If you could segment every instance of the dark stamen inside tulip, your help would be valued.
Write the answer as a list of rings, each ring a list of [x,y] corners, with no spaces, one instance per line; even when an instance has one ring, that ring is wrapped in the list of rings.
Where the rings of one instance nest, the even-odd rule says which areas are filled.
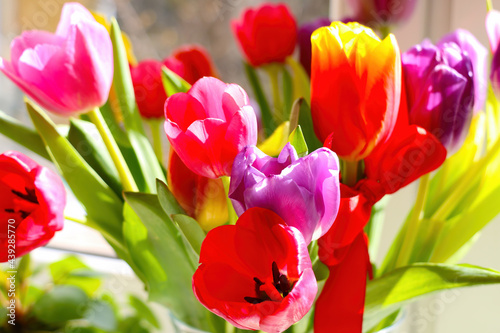
[[[36,195],[35,189],[30,189],[27,187],[25,187],[26,193],[28,194],[25,194],[21,192],[15,190],[11,190],[13,194],[14,194],[23,199],[32,203],[38,204],[38,201]]]
[[[26,194],[23,193],[15,190],[11,190],[12,193],[22,199],[29,202],[34,204],[38,204],[38,198],[37,200],[35,189],[30,189],[26,187],[25,186]],[[24,219],[29,216],[31,212],[23,210],[16,211],[21,215],[22,219]],[[8,213],[16,213],[15,209],[8,208],[4,210],[4,211]]]
[[[286,297],[290,293],[293,288],[293,284],[291,284],[287,276],[283,274],[281,274],[277,265],[275,261],[272,264],[273,286],[282,298]],[[266,291],[261,289],[266,283],[262,282],[259,278],[255,277],[253,279],[255,283],[255,292],[258,297],[244,297],[245,301],[251,304],[258,304],[265,301],[272,300]]]

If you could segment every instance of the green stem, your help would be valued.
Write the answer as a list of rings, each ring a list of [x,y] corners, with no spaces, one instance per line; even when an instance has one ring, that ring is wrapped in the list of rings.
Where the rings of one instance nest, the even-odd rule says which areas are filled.
[[[99,108],[96,108],[89,112],[88,115],[91,120],[94,124],[98,130],[110,154],[114,164],[119,174],[123,187],[124,191],[134,192],[138,192],[138,188],[122,154],[108,127],[103,118]]]
[[[409,263],[414,246],[420,227],[420,217],[423,211],[426,196],[428,191],[430,181],[430,176],[431,175],[427,174],[421,177],[416,201],[412,214],[408,223],[408,228],[404,237],[401,250],[397,259],[396,263],[396,267],[403,267]]]
[[[281,70],[281,65],[276,63],[272,63],[263,67],[263,68],[267,73],[269,77],[270,81],[273,99],[274,105],[274,112],[275,120],[276,118],[280,124],[284,119],[284,107],[281,95],[279,84],[279,74]]]
[[[222,176],[221,179],[223,183],[226,196],[226,198],[228,213],[229,223],[234,225],[236,222],[238,218],[231,201],[229,197],[230,177],[226,176]]]
[[[391,32],[390,26],[388,25],[382,25],[379,30],[380,33],[382,37],[382,39],[385,39]]]
[[[162,120],[153,119],[148,121],[149,126],[150,126],[153,144],[153,149],[156,156],[160,163],[164,162],[163,161],[162,143],[161,136],[161,132],[160,130],[163,123],[163,120]]]
[[[493,10],[493,8],[492,1],[490,0],[486,0],[487,12],[491,12],[489,11]]]
[[[477,176],[482,173],[489,163],[496,155],[500,150],[500,137],[481,160],[474,164],[473,164],[456,185],[451,193],[433,215],[430,220],[444,221],[460,201],[468,192],[468,188]]]
[[[357,161],[348,161],[344,160],[343,163],[344,167],[342,171],[342,183],[343,183],[348,186],[352,187],[353,186],[357,183],[358,179],[358,172],[359,162]]]
[[[86,217],[79,218],[65,215],[64,217],[66,221],[67,220],[83,225],[93,228],[95,228],[96,224],[95,222],[91,220]]]
[[[271,110],[263,89],[258,75],[255,69],[248,63],[244,62],[245,72],[246,74],[260,108],[262,118],[263,130],[264,134],[266,138],[270,136],[274,131],[277,126],[276,125],[272,116]]]

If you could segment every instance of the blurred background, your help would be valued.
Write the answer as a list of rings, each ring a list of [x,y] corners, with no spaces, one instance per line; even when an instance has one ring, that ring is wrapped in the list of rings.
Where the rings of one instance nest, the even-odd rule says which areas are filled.
[[[237,0],[85,0],[80,2],[90,9],[108,16],[116,16],[121,27],[130,37],[136,57],[140,60],[149,58],[162,59],[170,55],[174,49],[184,44],[200,44],[208,50],[215,62],[222,79],[227,82],[235,82],[247,89],[248,85],[243,71],[242,58],[230,29],[230,20],[239,16],[243,8],[256,5],[262,1]],[[500,333],[500,286],[488,286],[442,293],[421,302],[407,313],[405,332],[464,332]],[[417,0],[416,8],[412,16],[393,30],[403,52],[426,37],[435,42],[447,33],[462,27],[472,32],[484,46],[488,46],[484,23],[486,12],[486,1],[458,0]],[[111,279],[107,287],[117,294],[125,290],[141,293],[141,284],[133,278],[130,268],[113,258],[114,253],[104,240],[95,231],[67,221],[64,231],[57,234],[47,249],[39,249],[32,254],[35,260],[48,263],[59,258],[62,250],[80,253],[89,265],[110,275]],[[64,0],[0,0],[0,55],[9,59],[9,43],[23,30],[38,29],[55,31]],[[496,218],[484,229],[479,240],[461,262],[500,270],[500,219]],[[329,17],[339,19],[353,15],[347,0],[287,0],[283,2],[287,3],[300,24],[319,17]],[[413,184],[390,198],[380,255],[375,261],[380,262],[415,198],[416,189]],[[22,93],[1,74],[0,79],[0,110],[29,123],[23,104]],[[0,152],[14,149],[27,153],[23,148],[0,136]],[[70,200],[69,208],[75,216],[84,215],[76,200]],[[500,0],[493,0],[493,6],[500,9]],[[49,165],[46,161],[34,157],[39,163]]]

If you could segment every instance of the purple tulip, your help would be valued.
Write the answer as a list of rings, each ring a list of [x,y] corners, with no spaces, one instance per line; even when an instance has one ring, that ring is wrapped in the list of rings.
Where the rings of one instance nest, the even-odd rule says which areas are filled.
[[[398,23],[408,18],[413,13],[417,0],[349,0],[349,2],[354,11],[355,16],[360,23],[373,27],[389,25]]]
[[[500,53],[499,49],[500,35],[500,12],[495,10],[491,10],[488,14],[486,20],[486,28],[490,44],[490,47],[493,55],[492,60],[490,77],[492,84],[493,89],[498,96],[500,96]]]
[[[254,207],[260,207],[272,210],[280,216],[288,225],[296,228],[301,231],[307,243],[320,237],[328,231],[336,218],[340,201],[339,178],[339,165],[337,155],[327,148],[321,148],[302,158],[298,158],[296,150],[288,143],[277,158],[268,156],[254,146],[248,146],[239,153],[234,161],[229,194],[238,215],[242,215],[245,210]]]
[[[457,29],[456,31],[449,34],[442,38],[438,44],[438,48],[442,46],[446,43],[453,43],[457,44],[459,48],[467,53],[472,63],[474,86],[475,93],[474,94],[475,103],[473,108],[475,113],[481,110],[483,110],[486,99],[487,87],[487,70],[486,66],[488,53],[486,49],[469,31],[462,29]]]
[[[403,70],[405,82],[410,122],[420,126],[433,133],[450,152],[456,151],[461,145],[467,134],[471,119],[474,102],[474,91],[473,68],[472,63],[467,53],[459,48],[456,43],[444,43],[438,47],[426,40],[421,44],[415,46],[402,55]]]
[[[311,71],[311,55],[312,51],[311,38],[312,33],[317,29],[324,26],[328,26],[331,24],[331,20],[327,18],[319,18],[313,21],[308,22],[300,26],[298,33],[299,59],[304,68],[310,77]]]

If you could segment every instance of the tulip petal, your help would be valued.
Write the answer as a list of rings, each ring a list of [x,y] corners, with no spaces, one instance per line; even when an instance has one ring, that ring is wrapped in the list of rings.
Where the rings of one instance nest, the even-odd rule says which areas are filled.
[[[495,53],[497,49],[500,42],[500,12],[496,10],[490,10],[487,15],[485,23],[486,25],[486,29],[492,53]]]

